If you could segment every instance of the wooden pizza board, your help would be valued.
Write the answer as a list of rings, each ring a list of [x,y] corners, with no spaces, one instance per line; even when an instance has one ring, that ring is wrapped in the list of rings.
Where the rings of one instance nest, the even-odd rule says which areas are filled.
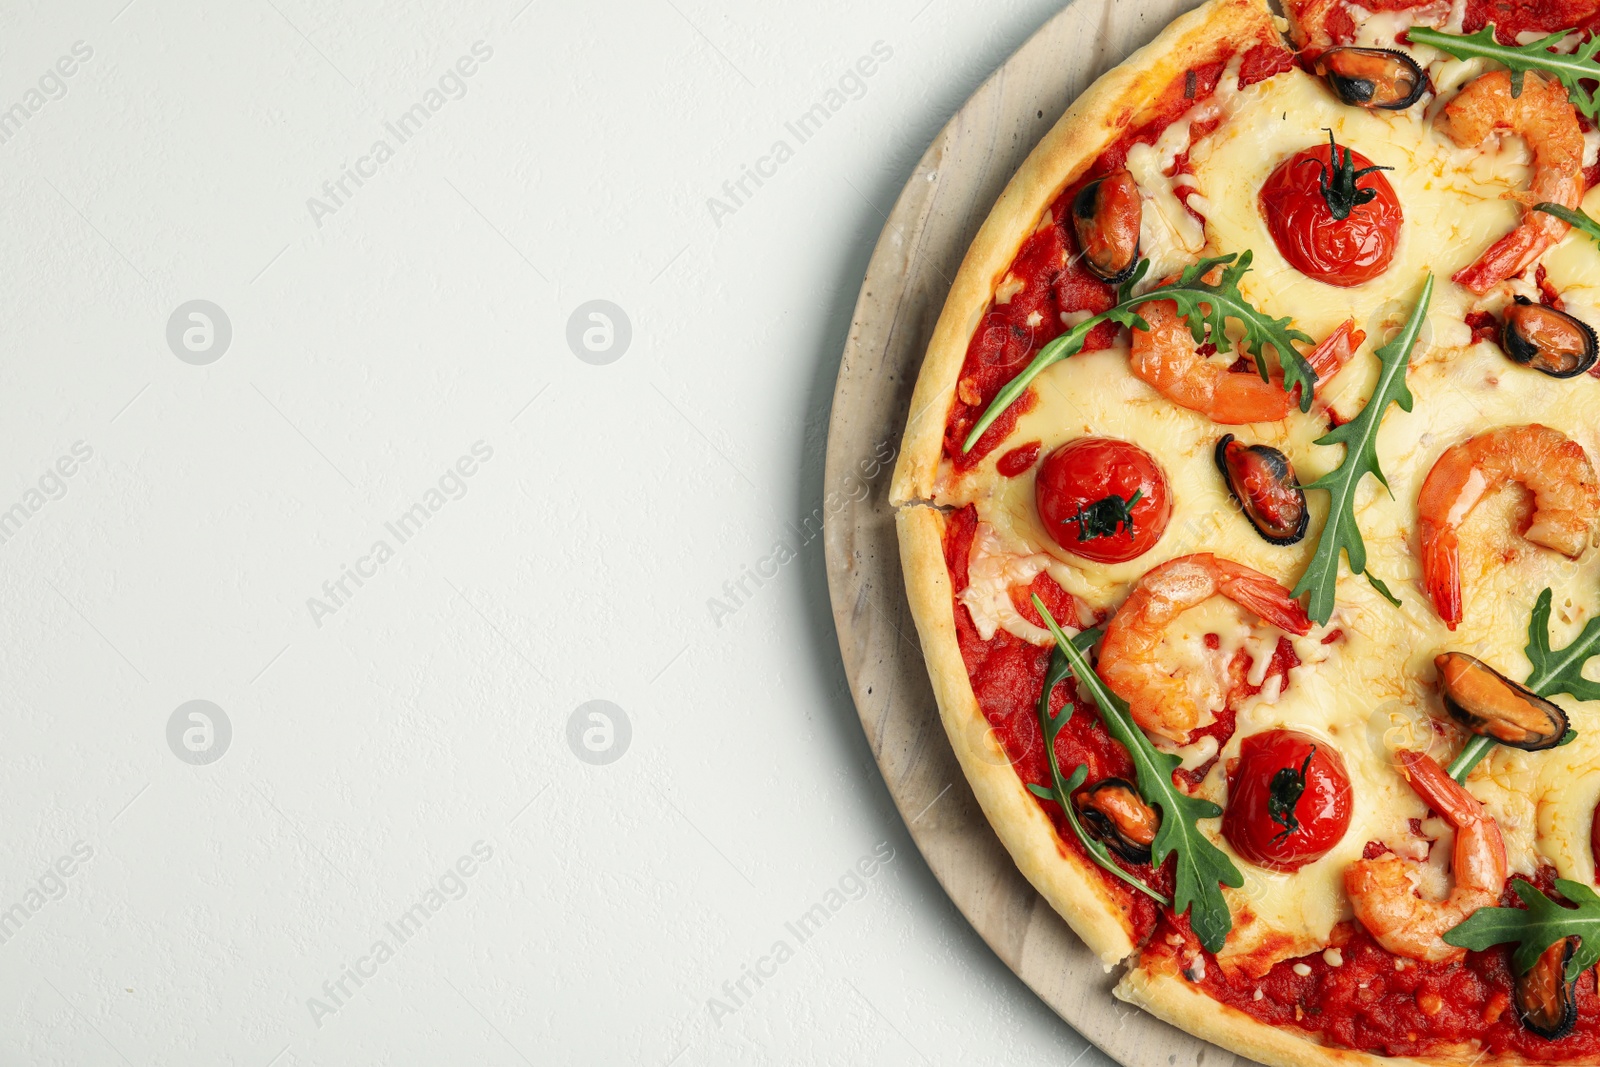
[[[887,220],[866,273],[837,377],[826,453],[825,492],[844,504],[826,509],[825,542],[829,587],[844,666],[870,747],[913,839],[949,896],[997,955],[1062,1018],[1126,1067],[1165,1067],[1202,1062],[1222,1067],[1249,1063],[1112,998],[1114,980],[1018,872],[977,805],[943,731],[903,586],[886,467],[871,481],[871,493],[858,503],[862,472],[899,444],[923,354],[962,256],[1005,185],[1030,150],[1080,92],[1196,3],[1190,0],[1074,0],[1050,21],[1000,68],[956,114],[918,163]]]

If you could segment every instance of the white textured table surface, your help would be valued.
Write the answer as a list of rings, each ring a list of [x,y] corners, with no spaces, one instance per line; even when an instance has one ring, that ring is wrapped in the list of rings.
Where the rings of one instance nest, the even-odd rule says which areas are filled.
[[[0,617],[5,813],[0,822],[0,1064],[205,1065],[627,1063],[1071,1063],[1086,1047],[972,935],[922,864],[883,789],[845,688],[825,588],[819,528],[825,422],[848,319],[883,214],[943,121],[1060,0],[847,0],[761,5],[708,0],[390,2],[37,0],[0,11]]]

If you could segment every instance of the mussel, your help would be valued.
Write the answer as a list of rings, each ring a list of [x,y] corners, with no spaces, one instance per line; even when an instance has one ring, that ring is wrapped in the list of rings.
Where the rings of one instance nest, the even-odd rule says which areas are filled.
[[[1085,267],[1098,278],[1111,283],[1119,283],[1131,276],[1138,261],[1142,207],[1139,191],[1131,173],[1126,168],[1086,184],[1074,197],[1071,210],[1071,221]]]
[[[1301,541],[1306,531],[1309,514],[1306,499],[1288,459],[1280,450],[1264,445],[1243,446],[1232,434],[1226,434],[1218,442],[1214,453],[1215,461],[1230,492],[1258,533],[1271,544],[1290,545]]]
[[[1504,676],[1473,656],[1458,652],[1447,652],[1436,657],[1440,688],[1446,708],[1453,718],[1474,733],[1492,738],[1502,744],[1526,751],[1539,751],[1559,746],[1569,728],[1567,715],[1560,707]]]
[[[1514,361],[1556,378],[1570,378],[1591,370],[1600,354],[1600,347],[1594,330],[1587,324],[1571,315],[1520,296],[1505,309],[1501,338],[1503,350]]]
[[[1132,784],[1121,778],[1107,778],[1074,794],[1073,802],[1087,831],[1122,859],[1138,864],[1150,862],[1152,845],[1160,825],[1160,815],[1145,802]]]
[[[1341,46],[1324,51],[1314,62],[1316,73],[1325,78],[1335,94],[1344,104],[1371,109],[1403,110],[1415,103],[1429,87],[1428,78],[1419,65],[1405,53],[1390,49]]]
[[[1565,971],[1580,939],[1571,935],[1554,943],[1543,952],[1530,970],[1515,980],[1515,1000],[1520,1019],[1526,1028],[1542,1037],[1553,1040],[1563,1037],[1574,1028],[1577,1015],[1575,983],[1566,981]]]

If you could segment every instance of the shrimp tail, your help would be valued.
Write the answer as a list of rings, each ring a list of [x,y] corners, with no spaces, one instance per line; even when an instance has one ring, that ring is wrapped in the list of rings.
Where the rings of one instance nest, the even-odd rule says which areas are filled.
[[[1352,317],[1341,324],[1305,356],[1316,376],[1316,384],[1320,386],[1340,370],[1364,341],[1366,336],[1364,332],[1355,328],[1355,321]]]
[[[1459,566],[1459,539],[1454,529],[1437,527],[1425,520],[1422,524],[1422,568],[1428,592],[1438,614],[1450,630],[1454,631],[1462,620],[1464,612]]]
[[[1226,575],[1222,589],[1228,597],[1246,608],[1268,623],[1300,637],[1309,631],[1311,624],[1303,606],[1286,591],[1283,586],[1266,576],[1223,560],[1217,560]]]
[[[1450,777],[1434,759],[1421,751],[1399,750],[1395,755],[1405,776],[1416,793],[1455,827],[1484,815],[1483,805],[1460,784]]]
[[[1478,295],[1483,295],[1499,283],[1520,273],[1526,265],[1553,243],[1552,239],[1533,225],[1523,224],[1497,241],[1476,260],[1453,275],[1451,280]],[[1558,223],[1564,231],[1567,227],[1565,223]]]

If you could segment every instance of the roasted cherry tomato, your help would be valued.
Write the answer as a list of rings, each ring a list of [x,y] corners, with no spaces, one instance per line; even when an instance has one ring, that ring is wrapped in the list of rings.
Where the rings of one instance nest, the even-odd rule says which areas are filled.
[[[1326,855],[1342,838],[1349,827],[1352,809],[1351,785],[1342,758],[1333,747],[1299,732],[1279,729],[1251,735],[1242,741],[1239,756],[1230,773],[1229,802],[1222,821],[1222,832],[1238,854],[1251,862],[1272,870],[1293,871]]]
[[[1349,287],[1367,282],[1387,270],[1395,254],[1403,216],[1396,194],[1379,167],[1360,154],[1335,144],[1330,131],[1329,143],[1298,152],[1273,171],[1260,192],[1260,208],[1278,249],[1291,265],[1307,276],[1334,286]]]
[[[1036,480],[1036,503],[1042,524],[1060,546],[1073,554],[1099,562],[1124,562],[1145,553],[1159,541],[1171,516],[1171,499],[1165,475],[1153,457],[1138,446],[1117,439],[1089,437],[1073,441],[1056,448],[1041,465]]]

